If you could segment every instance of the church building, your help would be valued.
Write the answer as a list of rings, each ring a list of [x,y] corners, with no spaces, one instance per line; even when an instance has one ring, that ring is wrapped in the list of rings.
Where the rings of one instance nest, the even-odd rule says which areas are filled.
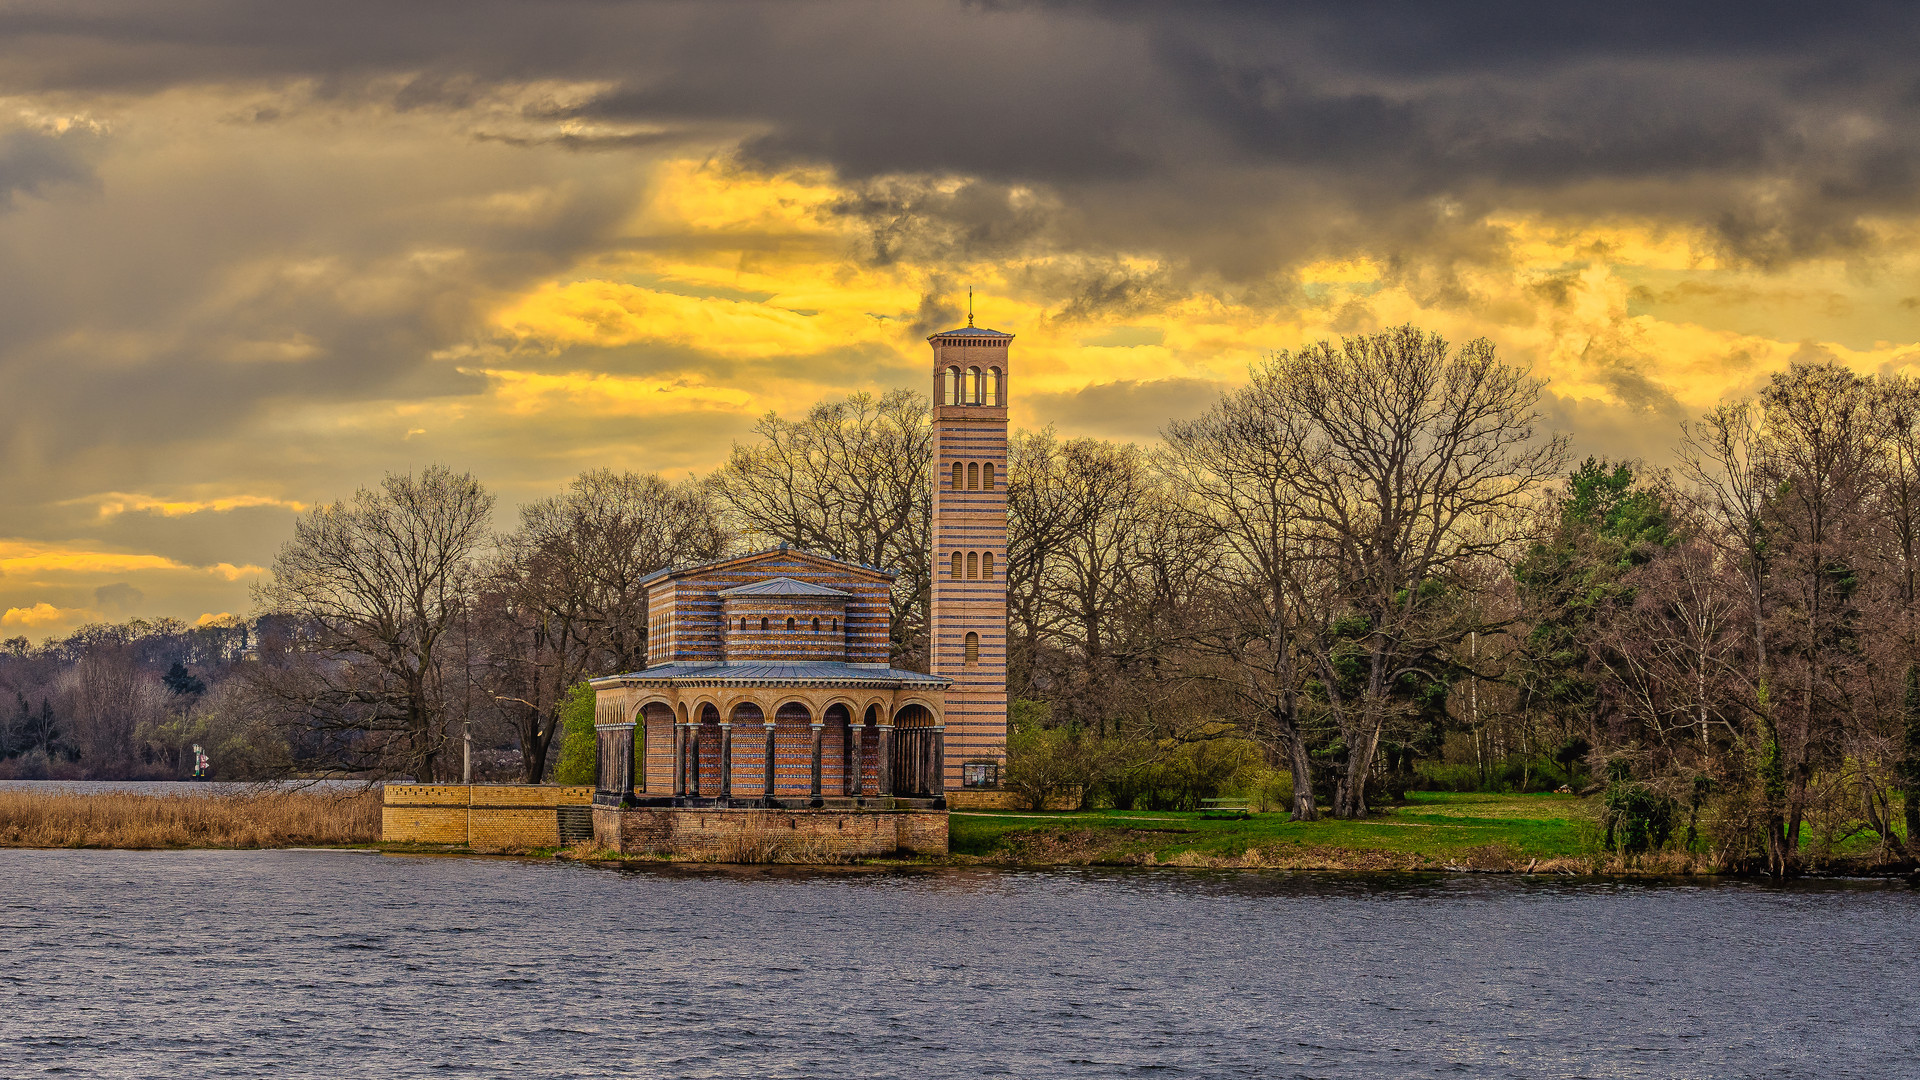
[[[648,578],[648,667],[595,680],[598,765],[594,816],[597,841],[616,850],[719,853],[744,835],[772,833],[858,855],[945,848],[944,810],[951,792],[998,789],[1006,736],[1006,503],[1010,334],[970,326],[929,337],[933,352],[933,431],[931,671],[893,669],[889,662],[891,572],[782,546],[700,565],[665,569]]]

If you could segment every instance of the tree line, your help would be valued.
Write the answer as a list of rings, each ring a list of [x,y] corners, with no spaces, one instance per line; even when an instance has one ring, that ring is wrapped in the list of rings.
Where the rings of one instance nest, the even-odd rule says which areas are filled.
[[[1067,793],[1121,805],[1193,805],[1228,788],[1258,786],[1297,818],[1362,818],[1414,787],[1568,789],[1601,795],[1611,841],[1625,850],[1680,843],[1782,873],[1813,853],[1865,843],[1896,851],[1920,799],[1920,679],[1914,618],[1920,559],[1920,383],[1803,362],[1684,428],[1671,472],[1593,458],[1570,468],[1566,437],[1541,430],[1538,381],[1502,362],[1486,340],[1458,344],[1404,327],[1270,354],[1196,420],[1168,424],[1154,446],[1017,431],[1009,453],[1008,648],[1013,718],[1007,782],[1039,802]],[[20,701],[5,746],[97,771],[171,767],[170,729],[229,722],[227,760],[270,773],[458,777],[470,731],[480,776],[548,777],[572,689],[587,677],[644,666],[647,573],[779,542],[900,572],[893,598],[893,662],[924,668],[934,555],[929,549],[933,451],[928,400],[902,390],[824,402],[797,419],[768,414],[712,475],[672,483],[652,474],[588,471],[561,493],[520,508],[515,530],[493,534],[494,499],[475,477],[439,466],[304,514],[276,561],[239,655],[188,654],[182,629],[90,628],[64,643],[12,643],[0,667],[0,690]],[[120,698],[148,695],[138,710],[89,703],[81,664],[135,672]],[[191,695],[164,688],[162,668],[205,682]]]

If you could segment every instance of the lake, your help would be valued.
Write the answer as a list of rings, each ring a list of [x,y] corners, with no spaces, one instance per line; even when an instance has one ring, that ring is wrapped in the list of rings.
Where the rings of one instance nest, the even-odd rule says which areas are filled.
[[[1242,871],[840,872],[697,868],[630,872],[548,862],[307,852],[100,852],[0,850],[0,1058],[7,1076],[646,1077],[1428,1077],[1878,1077],[1912,1074],[1920,1042],[1920,891],[1899,883],[1653,884],[1482,877],[1346,877]]]

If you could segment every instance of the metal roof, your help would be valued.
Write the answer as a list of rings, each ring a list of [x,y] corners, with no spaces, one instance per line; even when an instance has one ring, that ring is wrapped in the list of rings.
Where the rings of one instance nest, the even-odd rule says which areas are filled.
[[[843,567],[864,571],[891,579],[898,577],[898,572],[824,555],[784,543],[762,549],[699,563],[678,564],[659,569],[643,577],[639,583],[645,585],[665,577],[689,575],[702,570],[778,553],[788,553]]]
[[[801,662],[728,664],[678,662],[656,665],[639,671],[591,680],[594,684],[615,681],[656,682],[789,682],[815,685],[826,682],[911,684],[931,688],[943,688],[952,684],[951,679],[903,669],[869,667],[834,661],[805,661]]]
[[[798,580],[790,577],[781,576],[719,591],[718,595],[723,598],[746,596],[795,596],[822,597],[846,599],[850,594],[843,591]]]
[[[935,334],[929,336],[928,340],[943,337],[980,337],[1011,338],[1015,335],[990,329],[969,326]]]

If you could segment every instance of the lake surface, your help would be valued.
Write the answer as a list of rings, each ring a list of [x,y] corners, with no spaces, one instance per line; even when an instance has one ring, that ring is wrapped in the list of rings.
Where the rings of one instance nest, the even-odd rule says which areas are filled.
[[[875,874],[702,869],[628,872],[537,862],[313,852],[0,852],[0,1058],[5,1076],[646,1077],[1426,1077],[1882,1077],[1914,1074],[1920,1034],[1920,891],[1900,884],[1648,885],[1468,877],[1347,878],[1263,873],[949,871]]]

